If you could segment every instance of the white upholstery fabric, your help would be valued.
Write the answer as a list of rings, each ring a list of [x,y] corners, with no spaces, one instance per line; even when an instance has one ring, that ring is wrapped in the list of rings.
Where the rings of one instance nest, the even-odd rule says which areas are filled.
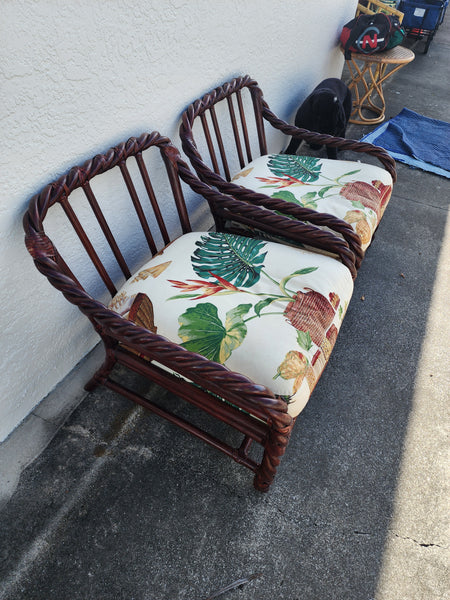
[[[246,188],[285,200],[317,211],[335,216],[349,223],[360,237],[363,251],[369,246],[374,232],[380,221],[392,192],[392,177],[385,169],[370,164],[348,161],[325,159],[307,156],[277,155],[265,155],[254,160],[233,177],[233,182]]]
[[[353,290],[353,281],[347,268],[330,257],[275,243],[232,235],[206,232],[183,235],[152,259],[127,281],[110,303],[112,309],[126,316],[137,293],[145,293],[152,302],[156,332],[189,349],[245,375],[257,383],[265,385],[288,400],[290,415],[296,416],[304,407],[329,357]]]

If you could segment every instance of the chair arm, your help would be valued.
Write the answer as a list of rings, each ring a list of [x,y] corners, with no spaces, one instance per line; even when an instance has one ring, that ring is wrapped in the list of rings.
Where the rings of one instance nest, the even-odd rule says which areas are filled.
[[[328,146],[344,150],[349,150],[370,155],[376,158],[382,163],[384,167],[391,175],[394,183],[396,180],[396,173],[395,160],[391,157],[387,151],[382,148],[369,143],[356,141],[351,139],[336,137],[331,135],[314,132],[291,125],[276,116],[270,109],[266,102],[263,99],[262,104],[263,117],[275,128],[292,137],[303,140],[309,143]]]
[[[285,202],[281,200],[273,202],[269,210],[261,206],[246,203],[227,196],[225,202],[218,203],[213,210],[224,219],[232,220],[291,242],[317,248],[338,255],[342,262],[350,271],[353,279],[357,277],[356,258],[345,239],[337,238],[333,233],[295,219],[279,214],[285,212]]]
[[[293,219],[286,219],[279,223],[283,235],[286,228],[294,234],[306,236],[302,241],[316,247],[323,247],[317,243],[327,240],[327,244],[333,245],[337,254],[341,256],[343,262],[353,272],[352,264],[359,268],[364,255],[362,250],[360,237],[349,224],[333,215],[316,211],[259,193],[225,180],[219,175],[210,170],[196,152],[196,159],[191,154],[191,161],[200,178],[194,176],[186,163],[178,159],[178,170],[181,178],[197,192],[203,195],[213,207],[213,212],[217,213],[219,208],[227,205],[231,207],[231,197],[246,204],[263,207],[271,211],[276,211],[284,215],[301,221],[302,228],[295,228]],[[318,233],[318,227],[326,227],[333,231]],[[342,245],[342,239],[331,232],[339,233],[345,241]],[[235,204],[234,209],[243,210],[242,206]],[[317,227],[308,227],[304,222],[306,221]],[[255,218],[260,219],[261,213]],[[274,224],[267,222],[268,226]],[[217,189],[211,189],[211,185]],[[327,236],[322,235],[327,232]]]

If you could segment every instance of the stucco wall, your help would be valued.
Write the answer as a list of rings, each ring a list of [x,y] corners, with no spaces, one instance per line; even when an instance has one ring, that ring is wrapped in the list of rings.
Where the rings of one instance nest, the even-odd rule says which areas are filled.
[[[0,156],[0,274],[1,323],[0,438],[1,442],[98,341],[86,319],[56,292],[36,270],[24,247],[21,220],[29,198],[48,182],[70,167],[133,135],[156,129],[178,142],[179,116],[186,104],[208,90],[234,76],[248,73],[258,80],[273,111],[290,121],[298,104],[321,78],[341,75],[343,60],[337,46],[338,31],[355,12],[356,0],[229,0],[222,2],[207,0],[149,0],[138,2],[127,0],[82,0],[62,3],[51,0],[3,0],[0,21],[0,81],[2,149]]]

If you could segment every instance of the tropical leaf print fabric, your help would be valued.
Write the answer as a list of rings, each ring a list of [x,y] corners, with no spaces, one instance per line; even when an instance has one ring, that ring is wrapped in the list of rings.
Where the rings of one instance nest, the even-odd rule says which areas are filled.
[[[268,155],[255,159],[234,177],[233,181],[242,186],[319,212],[331,214],[351,224],[360,237],[363,250],[370,244],[373,234],[380,221],[389,200],[392,190],[392,179],[389,173],[382,168],[364,163],[324,159],[308,156],[284,155]]]
[[[330,257],[275,243],[223,233],[190,233],[179,238],[132,276],[110,303],[111,308],[126,317],[137,294],[145,294],[151,303],[153,323],[158,333],[194,352],[243,374],[257,383],[264,384],[289,402],[289,411],[294,417],[303,409],[329,357],[353,290],[352,278],[347,268]]]

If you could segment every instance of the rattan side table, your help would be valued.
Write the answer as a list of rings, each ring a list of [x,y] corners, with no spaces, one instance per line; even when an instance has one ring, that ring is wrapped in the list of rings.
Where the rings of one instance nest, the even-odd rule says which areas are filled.
[[[383,85],[387,79],[404,66],[414,60],[415,56],[414,52],[402,46],[397,46],[389,50],[369,55],[357,53],[352,53],[351,58],[346,63],[352,80],[348,84],[353,96],[353,107],[349,122],[357,124],[376,124],[382,122],[385,118],[386,105],[383,90]],[[366,116],[363,111],[368,112],[373,116]]]

